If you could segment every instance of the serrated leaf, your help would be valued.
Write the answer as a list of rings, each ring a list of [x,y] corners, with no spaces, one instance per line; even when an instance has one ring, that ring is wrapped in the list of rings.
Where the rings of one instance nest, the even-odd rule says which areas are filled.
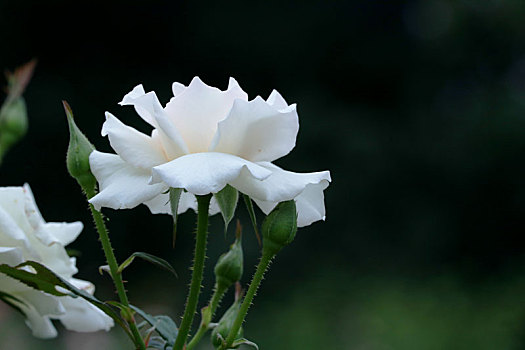
[[[247,195],[243,194],[243,198],[252,223],[252,224],[259,246],[262,246],[262,242],[259,233],[256,218],[251,198]]]
[[[139,308],[132,305],[129,307],[139,314],[147,323],[154,327],[157,332],[169,345],[173,345],[178,334],[178,328],[175,322],[168,316],[163,315],[153,316],[145,312]]]
[[[172,266],[165,260],[154,255],[142,252],[135,252],[118,267],[117,273],[122,273],[122,271],[132,263],[135,258],[140,258],[153,264],[161,268],[170,272],[175,276],[178,277],[176,272]]]
[[[89,293],[77,288],[57,275],[40,263],[32,261],[26,261],[14,267],[4,264],[0,264],[0,272],[5,274],[19,281],[32,288],[57,296],[62,296],[81,297],[98,308],[105,313],[124,329],[129,336],[133,339],[133,337],[126,322],[122,319],[118,313],[107,304],[97,299]],[[23,269],[25,266],[35,272],[29,272]],[[56,286],[68,292],[69,293],[58,291]]]
[[[214,194],[214,196],[220,209],[225,225],[225,234],[227,231],[228,225],[231,221],[234,215],[237,204],[238,198],[238,191],[230,185],[226,185],[222,190]]]
[[[232,347],[235,348],[239,347],[241,345],[247,345],[253,347],[257,350],[259,350],[258,345],[255,343],[248,340],[244,338],[240,338],[242,339],[238,339],[233,342]]]

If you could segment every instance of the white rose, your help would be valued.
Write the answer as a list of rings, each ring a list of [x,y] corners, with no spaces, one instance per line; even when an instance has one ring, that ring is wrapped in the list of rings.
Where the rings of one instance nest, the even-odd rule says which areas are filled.
[[[185,189],[179,207],[179,213],[196,207],[195,196],[218,192],[228,184],[252,198],[264,213],[269,213],[278,202],[295,199],[297,204],[298,226],[306,226],[325,217],[323,190],[329,185],[330,175],[328,171],[301,174],[286,171],[270,163],[286,155],[294,148],[299,126],[295,104],[289,105],[275,89],[266,101],[260,97],[250,100],[234,79],[230,79],[228,89],[224,91],[208,86],[197,77],[187,87],[175,82],[172,87],[174,98],[163,108],[153,91],[146,93],[140,84],[124,97],[121,105],[133,105],[140,116],[154,128],[150,137],[124,124],[111,114],[106,112],[106,120],[102,129],[102,135],[107,136],[117,155],[94,151],[90,156],[91,170],[99,182],[100,192],[89,201],[97,208],[106,207],[115,209],[132,208],[142,203],[146,204],[153,213],[170,213],[168,196],[165,192],[169,187]]]
[[[28,184],[23,187],[0,187],[0,264],[7,264],[13,267],[27,260],[39,262],[76,287],[92,294],[94,293],[94,286],[89,282],[73,278],[78,271],[75,265],[75,259],[68,256],[64,247],[76,239],[83,227],[81,222],[68,223],[46,223],[40,214]],[[66,296],[62,297],[53,296],[34,289],[5,275],[0,272],[0,293],[6,293],[20,301],[9,300],[25,314],[27,324],[32,330],[34,336],[41,338],[49,338],[57,336],[57,332],[50,319],[59,319],[67,329],[82,332],[91,332],[101,330],[109,330],[113,325],[113,320],[101,311],[83,299]]]

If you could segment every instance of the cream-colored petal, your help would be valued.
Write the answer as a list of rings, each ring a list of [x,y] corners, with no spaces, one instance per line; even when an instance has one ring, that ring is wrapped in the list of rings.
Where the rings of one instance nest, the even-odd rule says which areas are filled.
[[[264,161],[270,162],[287,154],[294,148],[299,126],[295,105],[280,111],[259,97],[258,97],[251,101],[236,100],[227,118],[219,122],[218,129],[210,147],[211,151],[233,154],[245,159],[255,162]]]
[[[83,228],[83,224],[79,221],[71,223],[46,223],[41,225],[36,229],[34,233],[37,238],[45,245],[50,246],[51,244],[58,243],[65,246],[74,241],[78,236],[81,232]]]
[[[124,124],[109,112],[106,112],[106,119],[102,129],[102,136],[108,136],[112,147],[123,160],[136,167],[146,169],[150,169],[154,166],[161,164],[167,161],[162,149],[162,145],[150,137],[140,132],[135,129]]]
[[[89,201],[99,210],[104,207],[115,209],[133,208],[140,204],[150,200],[158,195],[167,189],[166,184],[149,184],[150,175],[150,171],[134,167],[122,160],[119,156],[95,151],[90,154],[90,165],[93,173],[99,183],[100,192]]]
[[[227,116],[232,106],[235,99],[247,100],[247,95],[234,80],[230,80],[230,85],[226,91],[222,91],[216,88],[208,86],[196,76],[187,87],[174,97],[170,101],[166,106],[165,110],[168,115],[170,120],[182,136],[188,148],[189,153],[207,152],[217,128],[218,122]]]
[[[256,164],[272,172],[270,176],[263,180],[259,181],[250,176],[245,176],[248,174],[243,174],[233,181],[230,184],[241,192],[255,199],[272,202],[279,202],[293,199],[303,192],[307,185],[314,184],[324,183],[328,184],[331,180],[329,171],[316,172],[310,173],[296,173],[284,170],[268,162],[261,162]]]
[[[287,103],[283,97],[275,90],[273,90],[266,101],[270,105],[275,108],[279,110],[289,107]]]
[[[295,198],[297,214],[297,223],[298,227],[308,226],[314,222],[321,220],[325,220],[324,190],[328,185],[328,181],[322,181],[317,184],[308,184],[302,192]],[[278,203],[276,202],[271,202],[254,199],[254,201],[265,214],[269,214]]]
[[[133,105],[140,116],[158,130],[162,145],[167,156],[172,159],[182,155],[188,153],[188,149],[178,130],[176,128],[170,121],[158,99],[154,92],[145,93],[145,92],[141,84],[133,89],[133,91],[126,95],[120,104],[123,105]]]
[[[211,193],[216,193],[238,177],[244,169],[245,177],[250,177],[253,179],[261,180],[269,176],[272,172],[265,168],[241,158],[232,155],[221,153],[207,152],[203,153],[190,154],[176,159],[168,163],[153,168],[152,175],[152,182],[157,183],[162,182],[174,188],[182,188],[193,194],[200,195]]]

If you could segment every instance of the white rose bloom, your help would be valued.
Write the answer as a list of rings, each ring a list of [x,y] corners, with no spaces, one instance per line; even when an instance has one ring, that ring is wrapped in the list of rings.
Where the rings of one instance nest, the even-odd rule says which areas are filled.
[[[27,260],[35,261],[44,265],[65,280],[92,295],[95,287],[89,282],[73,278],[78,271],[75,265],[75,259],[68,256],[64,247],[76,239],[83,227],[82,222],[66,223],[46,223],[40,214],[28,184],[23,187],[0,187],[0,263],[15,266]],[[22,302],[13,302],[26,315],[26,323],[32,330],[34,336],[41,338],[49,338],[57,336],[57,332],[50,319],[59,319],[67,329],[82,332],[91,332],[101,330],[109,330],[113,325],[113,320],[101,311],[83,299],[66,296],[60,297],[50,295],[32,288],[18,281],[0,273],[0,292],[7,293]]]
[[[196,76],[187,87],[175,82],[172,87],[174,98],[163,108],[153,91],[146,93],[140,84],[123,98],[121,105],[132,105],[143,119],[154,128],[150,137],[124,124],[111,114],[106,112],[106,120],[102,129],[102,135],[107,136],[117,155],[94,151],[90,156],[91,170],[99,182],[100,192],[89,201],[97,208],[106,207],[115,209],[132,208],[142,203],[147,205],[153,213],[170,213],[168,196],[165,192],[169,187],[185,189],[179,207],[179,213],[196,207],[195,195],[203,195],[220,191],[228,184],[252,198],[264,213],[269,213],[278,202],[296,199],[298,214],[298,226],[306,226],[325,217],[324,197],[323,192],[331,180],[329,171],[310,173],[292,173],[270,163],[286,155],[294,148],[299,126],[295,104],[289,105],[275,89],[266,100],[258,96],[249,102],[247,95],[232,77],[226,92],[206,85]],[[218,210],[212,201],[212,214]]]

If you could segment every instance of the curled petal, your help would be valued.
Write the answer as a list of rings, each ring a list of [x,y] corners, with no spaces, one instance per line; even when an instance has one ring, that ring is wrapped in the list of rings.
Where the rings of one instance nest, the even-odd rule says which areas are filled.
[[[326,187],[331,180],[329,171],[316,172],[310,173],[296,173],[284,170],[268,162],[261,162],[257,164],[272,172],[270,176],[262,181],[259,181],[249,176],[240,176],[232,182],[230,184],[241,192],[248,195],[254,199],[271,202],[280,202],[293,199],[300,195],[305,189],[307,185],[325,183]]]
[[[90,154],[90,163],[91,169],[100,186],[100,192],[89,201],[98,211],[102,207],[108,207],[114,209],[132,208],[155,197],[168,188],[163,184],[156,184],[152,185],[148,184],[150,176],[150,171],[134,167],[123,161],[119,156],[95,151]]]
[[[155,108],[155,102],[153,101],[154,97],[143,98],[146,94],[146,93],[141,83],[133,88],[133,90],[124,96],[121,102],[118,103],[121,105],[132,105],[135,109],[138,114],[147,122],[151,125],[155,127],[156,125],[155,119],[153,115]]]
[[[147,169],[163,163],[167,160],[163,153],[161,144],[150,137],[140,132],[135,129],[124,124],[109,112],[106,112],[106,119],[102,129],[102,136],[108,136],[112,147],[122,159],[136,167]]]
[[[321,220],[325,220],[324,191],[328,185],[328,181],[322,181],[317,184],[310,184],[305,187],[304,191],[295,198],[297,214],[297,223],[298,227],[308,226],[314,222]],[[254,199],[255,202],[265,214],[269,214],[278,203],[265,201]]]
[[[21,303],[15,302],[16,305],[21,309],[24,314],[26,318],[26,324],[32,331],[33,336],[44,339],[48,339],[53,338],[57,336],[57,331],[53,324],[48,316],[40,314],[35,308],[32,304]]]
[[[190,153],[206,152],[207,151],[217,129],[217,123],[228,115],[235,99],[247,100],[247,95],[239,86],[235,80],[231,79],[229,87],[226,91],[222,91],[216,88],[208,86],[196,76],[189,85],[178,94],[170,100],[165,109],[171,122],[181,134]]]
[[[157,97],[154,92],[145,93],[142,85],[137,85],[132,92],[128,93],[120,103],[122,105],[133,105],[140,116],[147,122],[158,130],[161,142],[167,155],[171,158],[174,158],[182,155],[188,153],[187,147],[175,126],[171,123]]]
[[[198,195],[203,195],[211,193],[216,193],[237,178],[242,172],[244,177],[257,181],[267,178],[273,172],[263,167],[236,156],[222,153],[207,152],[203,153],[190,154],[176,159],[168,163],[153,168],[152,175],[152,183],[164,182],[171,187],[178,188],[183,188],[192,193]]]
[[[289,153],[294,148],[299,126],[295,105],[279,110],[265,101],[260,96],[251,101],[236,100],[227,118],[219,122],[217,132],[210,147],[211,151],[233,154],[255,162],[264,161],[269,162],[282,157]]]
[[[45,245],[50,245],[56,243],[58,243],[65,246],[74,241],[78,236],[81,232],[83,228],[83,224],[80,222],[75,222],[71,223],[45,223],[39,226],[35,232],[35,236]]]

